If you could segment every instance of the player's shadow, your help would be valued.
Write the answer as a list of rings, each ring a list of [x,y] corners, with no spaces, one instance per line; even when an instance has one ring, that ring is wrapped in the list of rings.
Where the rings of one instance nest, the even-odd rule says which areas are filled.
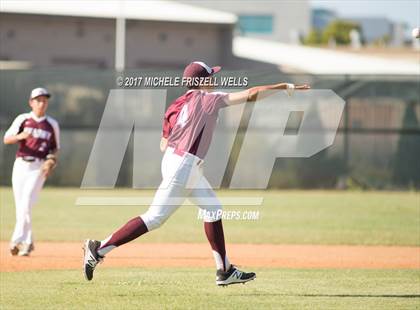
[[[341,298],[339,297],[346,298],[344,297],[351,298],[420,298],[420,294],[293,294],[261,293],[249,293],[245,294],[232,294],[238,296],[253,296],[251,295],[260,296],[274,296],[297,297],[324,297]]]
[[[420,294],[302,294],[298,295],[293,295],[295,296],[308,297],[341,297],[372,298],[420,298]]]

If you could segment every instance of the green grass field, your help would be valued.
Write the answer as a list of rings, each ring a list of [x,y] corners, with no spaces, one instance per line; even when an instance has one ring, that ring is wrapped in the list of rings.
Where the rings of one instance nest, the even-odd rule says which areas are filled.
[[[290,269],[264,268],[256,269],[257,279],[251,283],[223,288],[214,286],[214,269],[192,267],[182,268],[100,268],[92,282],[85,282],[79,270],[38,271],[7,273],[0,273],[0,287],[1,309],[229,309],[420,309],[420,270]],[[225,231],[228,242],[243,243],[334,244],[396,245],[420,246],[420,195],[414,192],[349,192],[327,191],[238,191],[234,196],[264,196],[264,205],[257,207],[230,207],[225,209],[260,210],[260,219],[255,221],[225,221]],[[83,191],[76,189],[45,188],[33,213],[35,239],[39,241],[79,241],[87,237],[101,239],[132,217],[143,212],[147,207],[108,206],[104,207],[75,207],[76,197],[105,195],[116,196],[149,195],[153,193],[130,190],[96,191]],[[201,221],[197,219],[196,207],[184,206],[162,228],[135,242],[206,242]],[[1,217],[0,238],[8,241],[14,224],[14,210],[12,194],[10,188],[1,188]],[[221,191],[221,196],[230,194]]]
[[[245,285],[239,285],[222,288],[214,286],[214,270],[201,268],[153,269],[101,269],[92,283],[82,280],[80,271],[58,271],[3,273],[1,279],[1,304],[7,306],[3,309],[415,309],[420,307],[419,271],[395,270],[298,270],[276,269],[257,269],[257,279]]]
[[[263,206],[241,207],[228,206],[224,210],[260,210],[260,219],[252,221],[225,220],[226,237],[228,242],[237,243],[309,244],[407,245],[420,246],[420,194],[415,192],[351,192],[329,191],[236,191],[232,192],[220,192],[219,196],[260,196],[264,198]],[[95,191],[89,190],[45,188],[41,194],[39,202],[33,211],[34,232],[36,240],[49,241],[79,241],[88,237],[101,239],[132,217],[145,211],[147,206],[75,206],[77,197],[88,196],[122,196],[126,197],[139,195],[148,196],[152,195],[153,191],[115,190]],[[198,209],[193,206],[182,206],[162,228],[143,237],[141,242],[206,242],[201,220],[197,219]],[[1,240],[9,240],[14,224],[15,213],[11,188],[1,188],[1,223],[0,236]]]

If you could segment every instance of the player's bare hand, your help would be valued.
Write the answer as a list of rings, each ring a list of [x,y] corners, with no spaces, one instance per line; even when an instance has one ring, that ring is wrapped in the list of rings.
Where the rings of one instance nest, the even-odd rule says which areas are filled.
[[[16,135],[17,140],[20,141],[27,139],[30,135],[30,133],[26,132],[21,132],[20,134]]]
[[[302,85],[295,85],[295,90],[307,90],[312,88],[307,84],[304,84]]]

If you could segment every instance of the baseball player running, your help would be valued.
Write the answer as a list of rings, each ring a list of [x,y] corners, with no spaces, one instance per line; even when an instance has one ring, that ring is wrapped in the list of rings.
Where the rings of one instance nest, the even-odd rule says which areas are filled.
[[[221,205],[210,185],[203,174],[204,159],[210,145],[217,120],[219,109],[249,101],[254,102],[271,94],[270,90],[299,90],[310,89],[307,85],[297,86],[285,83],[254,87],[243,91],[232,93],[213,92],[213,86],[209,83],[194,83],[201,78],[205,80],[220,71],[221,67],[210,67],[202,62],[192,62],[184,69],[184,78],[191,80],[189,90],[170,105],[164,116],[162,137],[160,146],[164,154],[162,161],[162,181],[147,212],[132,219],[104,240],[86,240],[84,246],[84,259],[83,263],[84,273],[87,280],[92,280],[95,267],[101,262],[107,253],[116,248],[135,239],[144,234],[160,227],[180,206],[187,197],[204,211],[204,231],[211,246],[217,268],[216,277],[216,285],[224,285],[248,282],[256,277],[255,273],[241,271],[231,264],[226,253],[224,235],[221,217]]]
[[[16,210],[16,222],[10,245],[10,251],[11,255],[28,256],[34,249],[31,213],[32,208],[36,202],[39,193],[47,177],[51,174],[57,163],[57,153],[60,147],[59,132],[59,126],[56,120],[46,115],[50,93],[44,88],[36,88],[30,93],[29,104],[32,110],[31,112],[18,115],[4,135],[4,144],[14,144],[18,143],[18,148],[12,174],[12,184]]]

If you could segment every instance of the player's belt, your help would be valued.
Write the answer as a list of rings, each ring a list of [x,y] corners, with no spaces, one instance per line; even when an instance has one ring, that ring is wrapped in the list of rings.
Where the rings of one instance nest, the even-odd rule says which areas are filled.
[[[41,160],[41,159],[31,156],[24,156],[20,157],[23,158],[21,159],[27,162],[34,162],[40,160]]]

